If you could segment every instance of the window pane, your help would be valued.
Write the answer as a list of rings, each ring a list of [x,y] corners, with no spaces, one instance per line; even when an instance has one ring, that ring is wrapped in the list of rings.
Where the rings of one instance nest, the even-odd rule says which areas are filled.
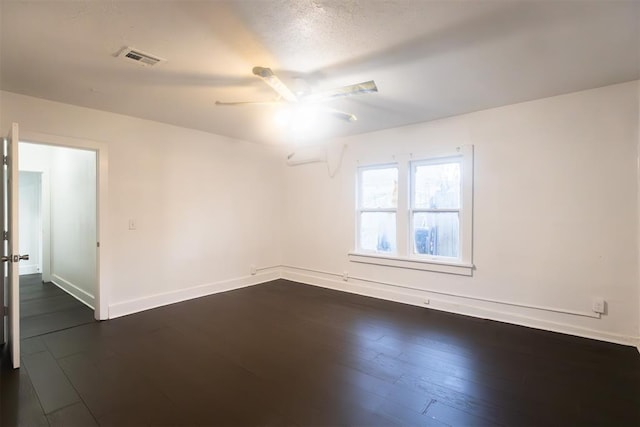
[[[397,205],[397,195],[398,169],[395,167],[372,169],[366,169],[361,172],[361,180],[360,184],[361,198],[361,208],[395,208]]]
[[[415,169],[413,197],[414,208],[435,209],[458,209],[460,206],[460,190],[461,186],[460,175],[460,163],[459,162],[449,163],[426,165],[417,165]]]
[[[396,253],[396,214],[387,212],[366,212],[361,214],[360,221],[360,248],[369,251]]]
[[[423,213],[414,213],[413,218],[413,228],[414,254],[423,254],[459,258],[459,218],[458,213],[443,212],[441,213]]]

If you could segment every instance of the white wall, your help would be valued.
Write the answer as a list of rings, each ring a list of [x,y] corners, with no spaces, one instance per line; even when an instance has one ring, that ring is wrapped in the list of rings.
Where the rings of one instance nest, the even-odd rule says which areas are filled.
[[[329,178],[323,163],[288,168],[285,175],[286,195],[284,250],[285,277],[310,283],[421,305],[430,297],[430,307],[620,342],[637,343],[639,303],[638,255],[638,82],[632,82],[488,110],[442,120],[346,138],[333,143],[334,153],[342,143],[347,145],[342,168],[334,180]],[[357,161],[389,161],[393,155],[410,153],[433,147],[451,148],[461,144],[475,145],[474,196],[474,274],[471,278],[452,275],[350,263],[346,253],[354,247],[354,206],[355,174]],[[607,299],[607,312],[600,320],[591,309],[593,296]],[[366,280],[341,281],[343,271]]]
[[[260,268],[281,265],[282,169],[281,153],[273,149],[202,132],[0,91],[1,125],[6,130],[12,122],[19,122],[23,134],[28,131],[102,142],[109,148],[107,228],[111,246],[101,248],[107,255],[103,268],[109,272],[109,303],[110,317],[212,292],[262,282],[278,276],[278,271],[261,270],[254,276],[250,276],[250,264]],[[129,219],[136,219],[137,230],[128,230]]]
[[[60,147],[48,147],[51,153],[50,162],[50,214],[51,271],[52,281],[90,306],[95,307],[96,285],[96,244],[97,240],[96,227],[96,153],[92,151],[71,149]]]

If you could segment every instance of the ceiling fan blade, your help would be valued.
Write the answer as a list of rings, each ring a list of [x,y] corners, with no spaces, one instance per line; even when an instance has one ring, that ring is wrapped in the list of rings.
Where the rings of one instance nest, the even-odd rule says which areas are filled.
[[[326,108],[325,111],[336,118],[347,122],[354,122],[358,119],[357,118],[354,114],[348,113],[342,111],[329,108]]]
[[[257,101],[235,102],[226,102],[216,101],[215,103],[216,105],[225,106],[233,106],[254,105],[273,105],[282,104],[282,102],[280,101]]]
[[[297,98],[285,84],[274,74],[270,68],[262,67],[253,67],[253,74],[262,78],[263,81],[278,93],[281,97],[287,101],[292,102],[296,102]]]
[[[315,101],[328,100],[336,98],[349,96],[370,93],[378,92],[377,86],[373,80],[347,86],[320,92],[312,93],[304,97],[304,101]]]

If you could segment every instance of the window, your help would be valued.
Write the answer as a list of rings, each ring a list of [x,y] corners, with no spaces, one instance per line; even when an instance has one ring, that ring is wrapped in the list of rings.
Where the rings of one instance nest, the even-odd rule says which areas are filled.
[[[472,273],[471,247],[472,241],[472,208],[473,146],[457,147],[455,152],[435,157],[409,158],[394,164],[367,165],[359,168],[357,176],[357,227],[356,250],[349,254],[351,261],[468,275]]]
[[[396,227],[398,192],[398,167],[393,165],[384,165],[359,169],[359,180],[360,186],[358,194],[358,237],[359,247],[362,251],[369,252],[396,253]]]
[[[460,243],[459,225],[461,182],[461,161],[459,157],[431,161],[411,162],[411,205],[410,210],[412,251],[413,255],[427,255],[445,257],[457,259],[459,255]]]

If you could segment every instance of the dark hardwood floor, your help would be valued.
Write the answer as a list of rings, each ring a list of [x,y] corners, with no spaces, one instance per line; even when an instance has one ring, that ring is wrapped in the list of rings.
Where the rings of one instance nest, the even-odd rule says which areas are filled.
[[[322,425],[483,426],[488,425],[533,426],[640,426],[640,353],[634,348],[471,318],[278,280],[270,283],[180,303],[105,322],[95,322],[23,340],[23,368],[16,371],[2,368],[2,425],[222,425]]]
[[[52,283],[42,283],[42,274],[20,275],[20,301],[21,335],[23,339],[93,322],[94,318],[94,311]]]

